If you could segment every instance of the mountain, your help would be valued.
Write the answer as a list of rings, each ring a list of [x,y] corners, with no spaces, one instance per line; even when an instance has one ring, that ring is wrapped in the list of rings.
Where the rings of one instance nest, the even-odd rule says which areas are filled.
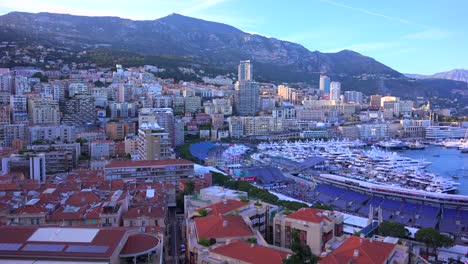
[[[0,28],[12,30],[16,33],[36,40],[60,43],[65,43],[73,47],[91,47],[97,45],[119,50],[124,50],[141,54],[159,56],[163,55],[195,57],[203,62],[218,66],[235,67],[239,60],[250,59],[257,63],[281,67],[288,67],[288,71],[304,73],[326,73],[331,75],[344,73],[352,75],[369,74],[382,74],[395,77],[402,76],[398,72],[370,58],[352,51],[345,50],[337,53],[323,53],[316,51],[311,52],[302,46],[294,43],[247,33],[231,26],[220,23],[206,21],[176,14],[150,21],[136,21],[114,17],[92,17],[45,13],[34,14],[30,13],[14,12],[0,16]]]
[[[468,83],[468,69],[455,69],[450,71],[437,73],[432,75],[431,77],[433,78],[442,79],[446,79],[450,80],[461,81],[467,83]]]
[[[468,83],[468,69],[455,69],[449,71],[436,73],[431,75],[411,74],[405,74],[406,77],[417,79],[444,79],[458,81]]]
[[[371,58],[349,50],[345,50],[335,53],[324,53],[317,51],[311,51],[299,44],[247,33],[228,25],[174,14],[155,20],[137,21],[115,17],[92,17],[61,14],[13,12],[0,17],[0,41],[14,41],[18,48],[34,45],[38,45],[52,51],[44,60],[59,58],[63,63],[80,62],[92,62],[102,66],[112,66],[118,63],[130,66],[152,64],[167,68],[188,67],[208,75],[225,74],[235,74],[239,60],[249,59],[253,61],[254,69],[254,78],[259,81],[286,82],[306,82],[317,85],[320,73],[326,74],[334,80],[342,82],[343,90],[357,90],[369,94],[377,93],[390,94],[408,98],[419,96],[437,98],[460,98],[458,94],[466,95],[467,84],[462,82],[433,80],[420,80],[408,78],[391,68]],[[15,61],[10,58],[14,52],[0,57],[0,66],[16,66]],[[466,98],[458,101],[462,109]]]

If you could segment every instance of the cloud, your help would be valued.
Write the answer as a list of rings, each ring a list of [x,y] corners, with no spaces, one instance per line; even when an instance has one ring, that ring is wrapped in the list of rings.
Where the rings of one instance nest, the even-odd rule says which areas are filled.
[[[178,12],[181,14],[186,15],[187,15],[200,11],[202,11],[209,8],[227,1],[229,0],[201,0],[193,3],[193,5],[184,9]]]
[[[424,28],[429,28],[428,26],[421,24],[419,24],[409,20],[393,16],[391,16],[371,11],[366,9],[360,8],[355,7],[347,5],[329,0],[318,0],[321,2],[329,4],[335,6],[345,8],[356,11],[366,14],[374,16],[383,18],[405,24],[410,25],[412,25]]]
[[[430,29],[418,32],[409,34],[404,36],[405,39],[418,40],[436,40],[445,39],[453,35],[453,32],[443,30],[434,28]]]
[[[324,51],[323,52],[329,53],[333,52],[337,52],[343,50],[351,50],[361,52],[366,52],[378,50],[383,50],[396,48],[401,46],[401,43],[397,42],[369,42],[367,43],[353,44],[345,47],[332,49]]]

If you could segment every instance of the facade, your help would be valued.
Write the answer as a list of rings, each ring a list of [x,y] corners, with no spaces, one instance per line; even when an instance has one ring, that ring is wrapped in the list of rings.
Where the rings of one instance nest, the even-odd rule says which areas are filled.
[[[175,123],[173,109],[171,108],[142,108],[139,112],[139,124],[148,123],[156,123],[164,128],[165,132],[169,133],[170,138],[172,146],[175,146]]]
[[[252,116],[256,114],[259,108],[259,86],[257,82],[251,81],[243,81],[241,82],[237,82],[235,86],[235,94],[236,112],[241,116]]]
[[[330,93],[330,78],[328,76],[322,75],[320,77],[319,88],[322,93]]]
[[[60,125],[41,125],[39,126],[33,126],[29,127],[29,142],[37,142],[41,141],[49,143],[64,143],[76,141],[75,140],[74,126]]]
[[[29,178],[34,180],[38,182],[39,183],[45,183],[46,179],[46,160],[45,155],[41,153],[34,156],[31,156],[29,159],[30,173]]]
[[[135,117],[136,115],[136,107],[134,103],[120,102],[113,102],[109,104],[110,113],[110,117],[113,118],[124,118]]]
[[[36,98],[38,99],[33,99],[29,101],[28,106],[28,110],[30,121],[34,124],[49,124],[58,125],[60,122],[61,113],[59,107],[58,102],[52,99],[42,98]]]
[[[138,131],[138,156],[140,160],[162,160],[167,159],[174,158],[174,153],[172,147],[171,141],[168,133],[156,123],[151,124],[147,123],[143,123],[140,127]]]
[[[361,124],[357,126],[360,132],[360,139],[365,140],[371,140],[384,139],[389,137],[389,125],[387,124]]]
[[[241,117],[231,117],[228,119],[229,127],[229,132],[231,137],[234,138],[239,138],[244,136],[243,129],[243,123]]]
[[[253,80],[253,76],[252,65],[249,59],[244,61],[240,61],[240,63],[238,67],[238,80],[239,82],[244,81],[249,81]]]
[[[195,113],[200,111],[202,109],[201,98],[202,97],[196,96],[187,96],[189,97],[184,97],[185,112]]]
[[[381,106],[381,100],[382,96],[380,95],[371,95],[370,98],[370,103],[369,101],[370,108],[375,109],[379,109]]]
[[[277,214],[274,219],[273,226],[274,245],[289,248],[292,242],[292,233],[297,231],[301,241],[305,244],[309,246],[313,254],[320,255],[321,251],[325,251],[325,246],[327,242],[332,241],[334,238],[343,236],[343,214],[336,212],[328,211],[312,208],[302,208],[295,212],[286,215],[281,213]]]
[[[346,103],[362,104],[363,102],[363,96],[362,92],[356,91],[345,91],[344,94],[344,99]]]
[[[292,99],[292,94],[294,89],[284,85],[279,85],[277,89],[277,95],[281,97],[283,100],[287,101],[291,101]]]
[[[94,100],[91,96],[85,95],[78,95],[73,98],[69,100],[65,103],[65,111],[63,119],[63,123],[68,125],[72,125],[79,126],[90,123],[92,123],[97,119],[96,110],[94,104]]]
[[[428,126],[426,129],[426,139],[441,139],[460,138],[464,138],[467,132],[467,128],[460,127],[442,126]]]
[[[329,99],[333,101],[340,101],[341,91],[341,83],[339,82],[331,82],[330,85],[330,97]]]
[[[23,95],[12,95],[10,98],[10,103],[12,115],[12,119],[13,123],[21,123],[28,122],[28,116],[27,101],[27,97]]]
[[[150,180],[167,183],[176,183],[182,180],[186,179],[194,173],[194,164],[190,161],[182,159],[171,159],[167,160],[127,161],[112,161],[105,166],[105,178],[109,180],[112,179],[136,179],[141,181]]]

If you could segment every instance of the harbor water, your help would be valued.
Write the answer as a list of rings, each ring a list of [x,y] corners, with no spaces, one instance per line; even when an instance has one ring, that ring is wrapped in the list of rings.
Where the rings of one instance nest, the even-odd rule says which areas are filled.
[[[428,171],[434,173],[444,178],[450,179],[456,182],[460,183],[458,194],[463,195],[468,195],[468,153],[461,153],[457,148],[446,148],[442,146],[428,145],[422,150],[405,150],[397,151],[400,155],[416,159],[424,159],[433,163],[425,169]]]

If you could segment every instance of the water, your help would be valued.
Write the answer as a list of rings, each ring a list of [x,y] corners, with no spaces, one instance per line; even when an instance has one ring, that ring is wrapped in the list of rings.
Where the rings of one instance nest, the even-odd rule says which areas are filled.
[[[425,150],[407,150],[397,151],[401,155],[416,159],[424,159],[433,163],[425,169],[428,171],[434,173],[440,176],[460,183],[458,194],[464,195],[468,195],[468,153],[461,153],[457,148],[447,148],[439,146],[427,145]],[[460,177],[457,179],[452,178],[453,174]],[[439,155],[439,157],[435,157],[434,155]]]

